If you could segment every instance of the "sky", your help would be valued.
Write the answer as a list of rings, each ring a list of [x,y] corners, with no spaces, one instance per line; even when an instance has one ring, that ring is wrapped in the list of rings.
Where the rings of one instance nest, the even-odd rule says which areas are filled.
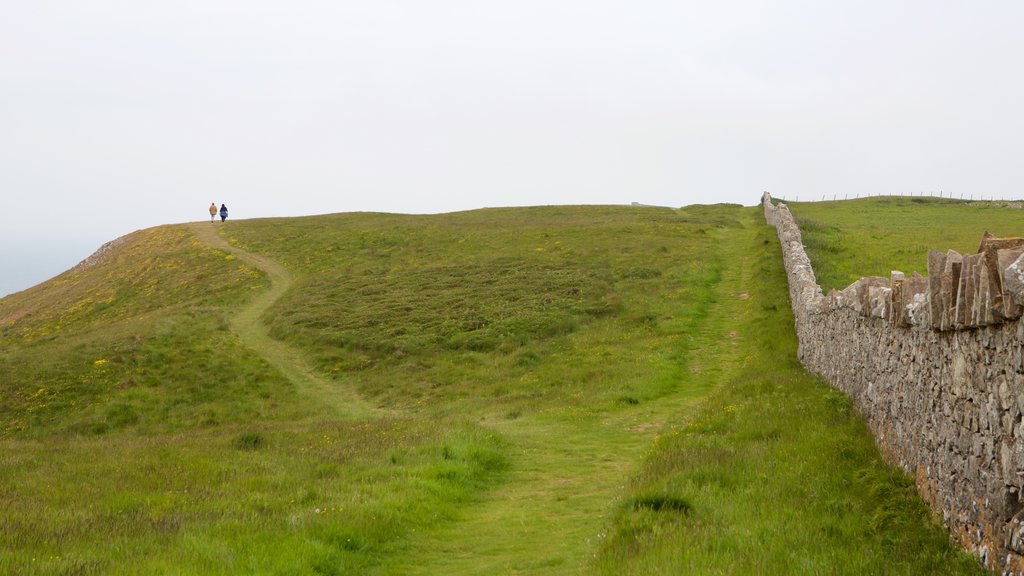
[[[139,228],[206,218],[210,202],[227,203],[233,219],[359,211],[436,213],[496,206],[639,203],[669,206],[722,202],[755,203],[764,189],[786,198],[923,192],[1022,198],[1024,81],[1019,58],[1024,54],[1024,3],[1013,1],[770,1],[449,0],[121,0],[0,0],[0,295],[20,290],[60,273],[108,241]]]

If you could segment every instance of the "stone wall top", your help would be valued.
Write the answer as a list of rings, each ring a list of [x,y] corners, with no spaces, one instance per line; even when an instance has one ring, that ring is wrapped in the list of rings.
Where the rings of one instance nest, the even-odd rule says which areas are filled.
[[[864,316],[886,320],[895,326],[945,331],[971,329],[1019,319],[1024,311],[1024,238],[997,238],[985,232],[976,255],[963,255],[951,250],[947,252],[928,251],[928,277],[914,273],[908,277],[902,271],[893,271],[888,279],[880,277],[864,277],[840,291],[832,290],[824,296],[803,247],[801,234],[786,204],[774,205],[768,192],[761,197],[767,221],[778,229],[783,249],[797,264],[790,272],[791,301],[811,313],[822,313],[841,308],[849,308]]]

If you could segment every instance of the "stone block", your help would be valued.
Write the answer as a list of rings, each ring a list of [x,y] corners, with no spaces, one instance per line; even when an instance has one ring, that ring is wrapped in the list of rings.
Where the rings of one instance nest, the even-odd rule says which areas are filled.
[[[883,295],[887,297],[890,291],[888,286],[889,280],[882,277],[864,277],[855,282],[843,291],[844,298],[849,297],[853,309],[864,316],[887,317],[874,315],[873,313],[878,306],[876,299]]]
[[[941,324],[941,330],[952,330],[955,326],[955,313],[959,286],[962,257],[959,253],[949,250],[946,255],[944,268],[941,279],[941,297],[942,301]]]
[[[1004,268],[1002,272],[1003,291],[1013,296],[1015,302],[1024,303],[1024,252]],[[1006,254],[1008,259],[1011,254]]]
[[[871,317],[883,319],[889,318],[891,314],[891,288],[884,286],[870,286],[867,291],[869,304],[868,307]]]
[[[1024,521],[1017,519],[1007,526],[1011,532],[1010,541],[1010,548],[1019,554],[1024,554]],[[1020,570],[1024,570],[1024,559],[1019,557],[1015,558],[1016,554],[1010,556],[1011,563],[1008,563],[1008,568],[1016,565]]]
[[[841,293],[835,289],[831,289],[825,297],[823,306],[825,311],[831,311],[841,307]]]
[[[977,327],[981,325],[982,310],[985,305],[982,293],[982,279],[984,275],[982,253],[970,256],[971,264],[970,275],[968,279],[968,305],[966,321],[967,327]]]
[[[863,314],[863,306],[858,294],[859,286],[860,286],[859,281],[853,283],[838,294],[836,301],[838,306],[852,309],[858,313]]]
[[[968,276],[970,275],[970,263],[969,254],[964,256],[959,265],[958,283],[955,288],[956,294],[954,298],[954,305],[952,319],[953,329],[961,329],[966,326],[967,310]]]
[[[981,258],[980,255],[965,255],[962,259],[955,312],[954,316],[956,329],[961,329],[976,326],[975,319],[975,310],[974,306],[977,288],[977,265]]]
[[[974,297],[974,304],[977,321],[976,326],[987,326],[991,324],[992,310],[991,290],[989,290],[988,266],[985,265],[985,259],[983,254],[978,264],[976,283],[978,287]]]
[[[993,303],[994,313],[998,316],[1004,316],[1001,312],[1003,308],[1002,300],[1004,291],[1002,287],[1002,272],[1004,267],[1000,265],[999,252],[1005,250],[1019,250],[1024,252],[1024,238],[1017,237],[995,238],[986,231],[980,243],[978,253],[984,255],[985,263],[988,269],[990,288],[994,295]]]
[[[1024,297],[1016,295],[1020,292],[1024,292],[1024,270],[1018,266],[1016,277],[1007,278],[1008,269],[1024,254],[1024,248],[1009,248],[997,250],[996,266],[1001,281],[1000,290],[1001,299],[996,305],[996,313],[1006,319],[1018,319],[1022,314],[1022,304],[1024,304]],[[1010,290],[1010,283],[1014,286],[1015,290]]]
[[[977,312],[977,324],[981,326],[991,325],[997,322],[993,311],[996,304],[994,296],[995,294],[991,283],[990,276],[987,264],[983,258],[978,268],[978,291],[975,305]]]
[[[938,330],[942,328],[942,313],[943,309],[942,296],[942,279],[946,261],[946,253],[929,249],[928,258],[928,298],[930,317],[930,326],[934,329]]]
[[[1001,481],[1007,485],[1021,485],[1024,480],[1024,442],[1018,439],[1005,441],[1002,445],[1005,452],[1000,453],[1000,467],[1003,474]]]
[[[890,276],[890,309],[896,311],[890,317],[890,323],[894,326],[899,326],[903,325],[903,316],[901,312],[902,308],[902,286],[905,279],[905,274],[900,271],[892,270]]]
[[[911,326],[930,326],[930,309],[928,297],[930,286],[930,279],[915,273],[904,281],[902,287],[902,294],[901,311],[903,324]]]

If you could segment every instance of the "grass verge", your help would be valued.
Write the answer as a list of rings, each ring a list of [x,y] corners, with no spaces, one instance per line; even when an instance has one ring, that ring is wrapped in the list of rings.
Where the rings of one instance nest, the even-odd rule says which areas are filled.
[[[892,270],[899,270],[909,274],[915,271],[927,276],[927,254],[930,249],[944,252],[952,249],[964,254],[976,252],[982,236],[986,230],[999,237],[1024,235],[1020,203],[990,202],[968,202],[956,200],[929,198],[882,197],[849,201],[798,203],[788,204],[801,229],[806,250],[813,263],[818,282],[826,293],[833,288],[841,290],[863,276],[880,276],[888,278]]]
[[[735,337],[714,342],[698,353],[728,367],[697,416],[680,418],[661,432],[617,510],[592,566],[600,574],[984,574],[974,559],[950,545],[948,536],[917,495],[911,479],[882,463],[868,431],[847,397],[806,374],[796,360],[792,318],[788,309],[786,287],[773,230],[761,224],[743,238],[735,237],[733,276],[751,297],[723,300],[706,329],[716,335],[731,334]]]

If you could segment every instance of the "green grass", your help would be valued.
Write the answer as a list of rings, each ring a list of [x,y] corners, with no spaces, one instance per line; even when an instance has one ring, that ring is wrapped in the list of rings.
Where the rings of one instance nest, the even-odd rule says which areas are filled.
[[[800,226],[807,252],[813,263],[818,282],[826,293],[833,288],[841,290],[863,276],[880,276],[888,278],[893,269],[909,274],[915,271],[927,276],[927,250],[945,251],[952,249],[962,254],[976,253],[983,233],[988,230],[997,237],[1024,236],[1024,212],[1017,204],[1000,202],[968,202],[956,200],[929,198],[882,197],[866,199],[830,202],[787,203]]]
[[[244,301],[266,288],[264,276],[225,253],[208,249],[182,228],[159,228],[132,236],[113,257],[91,268],[75,270],[53,282],[0,301],[2,400],[0,407],[0,540],[0,573],[22,574],[291,573],[342,573],[343,568],[375,564],[397,537],[415,527],[447,518],[504,466],[500,437],[467,423],[393,417],[359,422],[339,421],[323,406],[306,396],[231,333],[229,322]],[[119,294],[101,306],[92,306],[105,293]]]
[[[917,496],[911,478],[882,464],[867,429],[847,397],[806,374],[797,362],[784,274],[778,263],[778,249],[758,250],[766,241],[774,244],[774,231],[764,226],[753,233],[731,235],[738,267],[724,285],[750,291],[750,298],[722,300],[705,327],[703,353],[724,369],[718,385],[697,414],[678,418],[662,430],[618,506],[592,567],[601,574],[965,574],[984,573],[974,559],[950,547],[948,536]]]
[[[518,411],[522,414],[586,391],[588,403],[612,405],[632,385],[635,393],[649,400],[672,388],[673,352],[664,350],[687,320],[696,295],[712,283],[718,264],[703,257],[711,245],[706,223],[692,224],[681,214],[668,210],[634,210],[572,207],[565,208],[486,210],[438,216],[341,215],[298,220],[265,220],[227,229],[230,238],[297,271],[300,281],[268,316],[271,334],[307,351],[320,369],[386,405],[406,409],[426,406],[451,411]],[[636,378],[636,361],[645,355],[656,361],[646,369],[663,372],[655,382]],[[312,232],[318,239],[311,250],[308,238]]]
[[[17,437],[92,434],[127,428],[137,431],[172,432],[264,417],[270,411],[294,409],[287,382],[268,369],[259,357],[240,346],[228,329],[225,304],[241,300],[265,287],[264,275],[200,244],[181,228],[161,227],[133,234],[110,258],[90,268],[71,271],[46,284],[0,301],[0,374],[5,375],[0,392],[0,433]]]
[[[777,245],[755,209],[698,205],[682,210],[591,207],[492,209],[436,216],[361,214],[230,222],[218,228],[234,245],[283,264],[293,284],[261,317],[277,346],[264,345],[250,319],[272,279],[243,258],[207,247],[185,227],[164,227],[133,237],[108,261],[0,302],[0,508],[0,574],[302,574],[855,573],[973,573],[972,562],[953,552],[902,476],[882,466],[866,432],[843,398],[802,374],[797,364]],[[350,412],[330,392],[380,409]]]
[[[6,548],[0,556],[0,572],[26,574],[297,573],[339,573],[373,564],[389,552],[397,534],[415,527],[452,518],[475,490],[503,469],[500,441],[484,431],[430,426],[429,422],[383,422],[296,424],[279,423],[228,427],[204,433],[156,437],[79,438],[49,442],[46,447],[31,443],[3,442],[5,516],[0,521]],[[259,447],[238,444],[258,433],[264,439]]]

